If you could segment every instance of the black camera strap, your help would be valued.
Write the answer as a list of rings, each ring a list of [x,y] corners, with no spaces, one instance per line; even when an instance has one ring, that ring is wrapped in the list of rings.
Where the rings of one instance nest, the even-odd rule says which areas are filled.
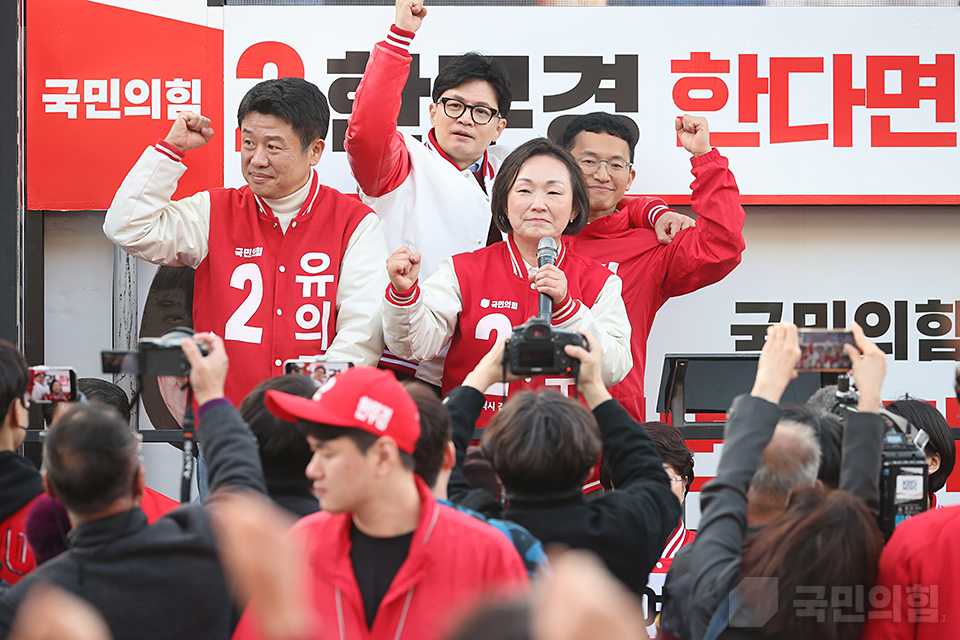
[[[190,503],[191,488],[195,462],[194,458],[195,438],[196,433],[195,426],[195,418],[193,406],[193,393],[189,381],[184,385],[187,392],[187,399],[182,428],[183,444],[183,462],[181,488],[181,504]]]

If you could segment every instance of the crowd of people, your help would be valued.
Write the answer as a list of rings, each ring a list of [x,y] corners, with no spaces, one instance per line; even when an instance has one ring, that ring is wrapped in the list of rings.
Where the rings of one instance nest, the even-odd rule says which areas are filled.
[[[693,221],[655,197],[631,197],[637,129],[620,116],[597,112],[573,118],[557,141],[537,137],[511,151],[494,144],[508,123],[511,99],[510,75],[497,59],[470,52],[454,59],[435,78],[425,141],[398,131],[396,122],[416,34],[427,17],[422,0],[396,0],[396,22],[371,54],[354,100],[344,143],[361,197],[349,197],[321,183],[318,171],[330,118],[325,96],[306,79],[261,81],[244,96],[237,110],[244,188],[215,188],[172,201],[187,155],[215,137],[209,118],[183,111],[166,137],[145,150],[120,187],[103,223],[106,236],[129,253],[162,265],[194,269],[193,338],[184,340],[203,460],[204,500],[182,506],[146,487],[139,434],[130,428],[130,401],[117,385],[86,377],[78,380],[79,403],[31,374],[16,347],[0,341],[0,639],[201,638],[287,640],[314,638],[532,638],[536,640],[666,638],[952,637],[958,624],[950,536],[955,508],[937,509],[935,495],[955,466],[955,441],[941,414],[922,401],[906,397],[889,408],[927,433],[927,512],[900,524],[887,545],[877,525],[885,421],[879,414],[886,359],[854,324],[855,345],[844,345],[859,395],[857,408],[779,405],[801,354],[795,325],[770,326],[752,392],[736,398],[727,416],[719,470],[701,492],[702,519],[696,533],[686,528],[682,506],[694,481],[694,458],[679,428],[645,420],[643,381],[647,336],[663,303],[723,279],[742,259],[744,212],[728,162],[711,143],[706,119],[684,114],[673,123],[680,144],[691,156]],[[517,375],[504,354],[514,328],[545,312],[543,331],[578,332],[584,341],[564,347],[563,355],[579,364],[577,374]],[[46,398],[42,472],[18,454],[38,392]],[[660,619],[653,626],[639,607],[652,572],[666,572]]]

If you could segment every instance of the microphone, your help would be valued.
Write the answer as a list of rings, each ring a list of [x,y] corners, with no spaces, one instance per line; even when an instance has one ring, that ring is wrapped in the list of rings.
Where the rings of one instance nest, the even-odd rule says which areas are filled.
[[[557,242],[551,237],[544,237],[539,240],[537,251],[538,267],[541,267],[547,264],[555,265],[558,257]],[[539,299],[538,316],[550,323],[552,316],[553,299],[548,295],[540,292]]]

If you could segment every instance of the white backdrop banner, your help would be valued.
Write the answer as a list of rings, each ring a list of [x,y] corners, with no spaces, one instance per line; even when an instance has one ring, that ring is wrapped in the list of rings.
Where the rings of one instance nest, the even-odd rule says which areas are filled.
[[[412,46],[414,62],[401,113],[402,131],[424,135],[428,128],[427,108],[433,79],[446,57],[474,49],[506,59],[514,86],[514,102],[501,143],[512,146],[564,124],[558,118],[599,109],[631,117],[641,129],[634,189],[682,203],[690,196],[687,154],[678,146],[672,118],[684,112],[707,116],[715,145],[731,158],[746,203],[869,204],[960,204],[956,110],[956,56],[960,19],[955,7],[694,7],[432,7]],[[341,145],[353,95],[372,45],[383,38],[394,18],[394,7],[236,6],[224,8],[225,144],[226,185],[242,184],[232,115],[244,92],[258,80],[280,75],[302,75],[326,92],[332,105],[331,135],[319,169],[325,182],[346,192],[355,189]]]

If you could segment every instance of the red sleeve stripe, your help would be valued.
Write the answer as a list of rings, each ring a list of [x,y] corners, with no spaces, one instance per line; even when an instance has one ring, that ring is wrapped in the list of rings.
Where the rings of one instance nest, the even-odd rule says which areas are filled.
[[[391,283],[387,286],[386,297],[388,302],[396,306],[408,306],[414,303],[419,296],[420,291],[418,282],[409,290],[402,292],[397,292]]]
[[[388,43],[404,50],[408,50],[415,34],[412,32],[401,29],[395,25],[392,25],[385,40]]]
[[[158,139],[155,148],[169,157],[176,162],[180,162],[185,155],[184,153],[171,144],[162,139]]]
[[[579,308],[580,302],[572,298],[568,293],[565,299],[554,309],[552,317],[552,325],[558,325],[570,320],[575,315]]]

